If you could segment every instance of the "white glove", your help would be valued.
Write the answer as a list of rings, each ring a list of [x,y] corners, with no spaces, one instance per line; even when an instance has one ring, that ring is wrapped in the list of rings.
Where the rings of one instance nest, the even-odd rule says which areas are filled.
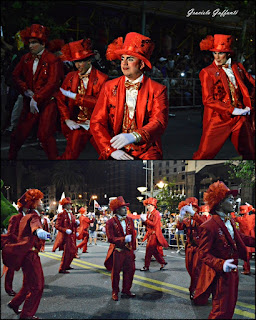
[[[232,115],[238,116],[242,115],[246,115],[248,114],[249,116],[250,112],[250,108],[248,107],[243,108],[245,109],[234,108],[233,113],[232,111]]]
[[[231,272],[232,270],[237,268],[237,266],[235,266],[237,265],[230,263],[234,261],[234,259],[229,259],[225,260],[225,261],[223,265],[223,271],[226,272]]]
[[[192,204],[188,205],[187,205],[183,207],[182,208],[180,211],[180,216],[183,217],[185,216],[186,212],[190,213],[191,217],[192,216],[196,213],[195,212],[192,207]]]
[[[248,202],[245,202],[246,205],[251,206]],[[241,203],[241,198],[240,201]]]
[[[79,123],[78,125],[75,121],[68,119],[66,120],[65,121],[66,125],[68,126],[70,130],[78,129],[80,128]]]
[[[127,242],[131,242],[132,239],[132,235],[127,235],[126,234],[125,239],[126,244]]]
[[[26,97],[32,98],[34,94],[30,89],[29,89],[25,91],[24,94]]]
[[[241,198],[237,198],[236,201],[240,206],[241,203]]]
[[[49,233],[44,230],[40,228],[36,230],[37,237],[40,239],[45,240],[50,239],[50,233]]]
[[[78,231],[77,233],[76,231],[76,237],[80,236],[79,235]]]
[[[111,153],[111,157],[116,160],[134,160],[134,158],[122,150],[117,150]]]
[[[135,142],[136,140],[134,135],[130,133],[122,133],[113,137],[110,141],[112,147],[116,149],[120,149],[127,145]]]
[[[76,93],[70,92],[72,91],[65,90],[61,88],[60,87],[60,91],[63,92],[61,93],[67,97],[75,100],[76,98]]]
[[[72,230],[68,229],[66,230],[66,234],[68,234],[68,235],[72,233]]]
[[[146,214],[141,214],[140,217],[143,222],[146,221]]]
[[[37,106],[37,102],[32,98],[30,102],[30,112],[34,114],[37,113],[39,113],[39,110]]]
[[[76,223],[78,227],[80,224],[80,222],[77,218]]]

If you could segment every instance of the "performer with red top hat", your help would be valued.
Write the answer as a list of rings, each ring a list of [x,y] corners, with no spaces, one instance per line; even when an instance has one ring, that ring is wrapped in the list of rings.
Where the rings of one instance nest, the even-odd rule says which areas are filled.
[[[37,135],[42,147],[47,155],[48,159],[56,159],[58,151],[57,152],[56,140],[54,136],[56,130],[57,108],[55,98],[60,85],[61,75],[59,71],[59,63],[57,57],[45,48],[49,32],[49,29],[39,24],[33,24],[32,26],[25,29],[20,32],[21,37],[25,44],[29,44],[30,52],[23,56],[13,72],[13,79],[23,97],[23,109],[16,129],[11,136],[9,155],[9,160],[15,160],[21,147],[35,126],[38,128]]]
[[[145,266],[139,271],[149,271],[150,264],[152,255],[154,256],[157,261],[161,264],[160,270],[162,270],[167,264],[162,255],[157,248],[160,246],[167,248],[168,244],[164,237],[162,233],[161,226],[161,219],[159,211],[157,211],[157,199],[151,197],[143,201],[144,206],[146,206],[148,211],[146,218],[142,214],[141,217],[142,223],[146,225],[147,231],[143,240],[144,242],[147,238],[146,254],[145,255]]]
[[[189,289],[190,293],[190,299],[193,299],[194,293],[199,275],[201,267],[201,262],[198,256],[198,249],[200,233],[199,232],[199,226],[208,219],[206,216],[200,216],[199,213],[198,199],[194,197],[190,197],[185,200],[180,202],[178,206],[179,212],[179,218],[185,227],[186,234],[185,255],[186,268],[191,278]]]
[[[61,123],[62,131],[67,140],[66,151],[57,159],[77,159],[89,140],[98,152],[98,148],[91,134],[90,123],[91,116],[99,95],[102,86],[108,78],[108,76],[92,66],[91,61],[94,55],[91,47],[91,43],[90,39],[82,40],[68,43],[61,49],[62,55],[60,56],[63,61],[74,61],[77,71],[75,71],[68,73],[60,89],[58,96],[58,106],[61,117]]]
[[[78,235],[77,239],[82,240],[80,239],[84,240],[78,245],[77,244],[77,249],[83,249],[82,252],[82,253],[86,253],[87,251],[87,245],[89,237],[89,233],[88,229],[91,222],[92,224],[93,220],[89,219],[88,215],[87,214],[87,206],[81,208],[77,211],[81,213],[81,215],[79,218],[80,223],[79,228]]]
[[[132,286],[133,279],[135,271],[135,256],[134,252],[136,249],[136,234],[134,226],[133,219],[127,215],[127,207],[130,203],[126,203],[122,196],[120,196],[111,201],[109,206],[115,216],[106,222],[106,234],[110,245],[104,264],[107,270],[111,271],[112,289],[112,300],[117,301],[118,299],[120,272],[123,271],[122,298],[132,298],[136,295],[130,291]]]
[[[200,225],[199,257],[202,261],[202,265],[200,274],[195,292],[194,299],[194,304],[207,304],[210,294],[212,294],[212,309],[209,315],[209,319],[231,319],[233,315],[238,295],[238,284],[239,278],[237,270],[238,259],[246,260],[246,246],[255,246],[255,238],[250,237],[243,234],[236,229],[235,223],[230,214],[236,207],[234,197],[238,194],[237,190],[231,190],[221,181],[217,181],[209,186],[208,190],[204,194],[204,201],[209,207],[212,218]]]
[[[245,69],[241,63],[234,62],[232,57],[233,51],[231,48],[232,40],[232,36],[221,34],[215,34],[214,37],[208,36],[200,42],[200,49],[212,51],[214,59],[213,63],[209,66],[201,70],[199,75],[202,87],[202,97],[204,106],[203,131],[200,143],[199,148],[193,155],[193,159],[213,159],[220,150],[227,139],[231,136],[231,140],[239,155],[242,155],[243,159],[255,159],[255,153],[254,130],[255,130],[254,117],[255,80]]]
[[[91,124],[92,133],[100,151],[100,155],[99,159],[105,160],[111,158],[118,160],[127,160],[140,159],[149,160],[162,159],[163,155],[161,141],[161,137],[167,127],[168,119],[168,105],[167,90],[165,86],[150,79],[143,74],[144,70],[153,68],[149,60],[154,48],[154,45],[151,39],[136,32],[131,32],[126,35],[124,42],[122,37],[117,38],[108,47],[106,54],[107,60],[121,60],[121,68],[123,76],[106,82],[102,89],[98,100],[92,115]]]
[[[58,202],[63,206],[63,211],[59,213],[56,220],[55,227],[58,231],[52,251],[55,252],[58,247],[61,252],[63,249],[63,253],[59,269],[59,273],[63,273],[65,274],[70,272],[68,270],[74,269],[70,265],[72,261],[76,255],[77,250],[76,245],[76,235],[77,227],[79,224],[72,212],[71,208],[72,208],[71,198],[67,197]]]
[[[26,215],[20,219],[19,229],[17,243],[5,244],[2,252],[3,262],[6,266],[14,268],[16,270],[22,268],[23,276],[23,283],[22,287],[12,300],[8,303],[8,307],[12,309],[16,314],[20,314],[20,319],[39,319],[34,316],[38,308],[44,287],[44,277],[42,267],[38,253],[40,251],[41,243],[41,239],[45,240],[50,237],[50,233],[43,231],[39,211],[43,210],[43,202],[42,204],[43,193],[37,189],[28,189],[18,201],[18,205]],[[24,302],[22,310],[17,309]]]

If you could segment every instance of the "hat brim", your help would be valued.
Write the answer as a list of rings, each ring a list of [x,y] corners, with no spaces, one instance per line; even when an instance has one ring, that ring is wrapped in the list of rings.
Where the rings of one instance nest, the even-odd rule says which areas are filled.
[[[121,60],[121,56],[125,54],[126,55],[134,56],[142,60],[146,65],[149,69],[152,69],[152,66],[149,60],[142,55],[132,51],[120,49],[115,51],[116,55],[120,56],[119,57],[119,60]]]
[[[234,51],[232,50],[221,50],[213,48],[214,49],[209,49],[209,51],[214,52],[219,52],[230,53],[234,53]]]
[[[74,62],[83,60],[87,60],[89,58],[96,55],[94,54],[96,53],[92,53],[85,56],[77,57],[72,58],[68,57],[65,55],[64,54],[60,55],[60,59],[63,61],[67,61]]]

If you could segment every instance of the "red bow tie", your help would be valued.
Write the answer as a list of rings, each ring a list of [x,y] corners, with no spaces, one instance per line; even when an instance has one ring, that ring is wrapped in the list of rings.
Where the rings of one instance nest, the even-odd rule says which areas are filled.
[[[126,218],[127,217],[122,217],[121,219],[120,217],[120,222],[125,220]]]
[[[133,84],[130,82],[129,81],[125,81],[125,87],[128,91],[129,90],[133,88],[137,90],[139,90],[139,89],[141,85],[141,84],[140,82]]]
[[[223,64],[222,67],[225,68],[229,68],[229,64]]]
[[[40,61],[41,55],[33,55],[33,59],[39,59]]]
[[[224,219],[224,223],[225,222],[229,220],[230,222],[231,218],[232,217],[225,217]]]
[[[81,80],[87,78],[89,78],[89,75],[91,74],[79,74],[79,79]]]

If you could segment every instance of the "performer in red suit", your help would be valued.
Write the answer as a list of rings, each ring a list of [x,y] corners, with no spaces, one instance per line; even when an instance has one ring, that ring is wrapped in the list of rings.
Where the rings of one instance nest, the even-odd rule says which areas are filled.
[[[143,240],[144,242],[147,238],[147,242],[145,258],[145,266],[139,270],[144,271],[149,271],[150,264],[152,255],[154,256],[157,261],[161,264],[160,270],[162,270],[167,263],[164,259],[162,254],[156,249],[160,246],[167,248],[168,244],[164,237],[162,233],[161,226],[161,217],[159,211],[156,210],[157,206],[157,199],[151,197],[143,201],[144,206],[147,206],[148,212],[146,218],[142,215],[141,216],[142,223],[146,226],[147,230],[146,234]]]
[[[186,234],[185,255],[186,268],[191,278],[189,289],[190,293],[190,299],[193,299],[194,293],[198,279],[201,267],[201,262],[198,256],[198,249],[200,233],[199,232],[199,226],[208,219],[206,216],[200,216],[199,213],[198,199],[194,197],[190,197],[185,200],[180,202],[178,208],[180,211],[179,217],[180,217],[182,222],[185,227]]]
[[[21,266],[23,273],[23,284],[21,289],[8,304],[8,307],[12,309],[16,314],[20,314],[20,319],[39,319],[34,316],[38,308],[44,287],[44,276],[40,260],[38,253],[40,250],[41,243],[40,238],[45,240],[50,237],[50,234],[42,229],[39,210],[40,212],[43,207],[42,199],[44,194],[38,189],[29,189],[18,201],[18,205],[27,209],[27,213],[21,220],[19,226],[18,240],[17,243],[9,244],[5,245],[2,252],[3,261],[6,266],[19,270]],[[21,310],[17,309],[24,301],[23,309]]]
[[[255,80],[245,69],[241,63],[234,62],[232,56],[233,52],[231,48],[232,39],[231,35],[215,34],[214,37],[208,35],[200,44],[200,49],[212,51],[214,59],[213,63],[209,66],[201,70],[199,75],[202,87],[202,97],[204,106],[203,131],[200,143],[199,148],[193,155],[193,159],[213,159],[217,154],[227,139],[231,136],[231,140],[238,153],[245,159],[255,159],[255,149],[254,134],[255,126],[252,122],[254,118],[254,105],[255,91]]]
[[[78,245],[77,244],[77,249],[83,249],[82,252],[82,253],[86,253],[87,251],[87,245],[89,237],[89,232],[88,230],[91,222],[92,224],[93,220],[90,220],[87,214],[87,206],[80,208],[79,211],[81,214],[81,215],[79,219],[80,223],[79,228],[78,235],[77,239],[82,240],[80,239],[84,240]]]
[[[161,142],[161,137],[167,127],[168,119],[168,109],[169,107],[166,87],[150,79],[143,74],[144,70],[152,68],[149,59],[155,46],[151,39],[135,32],[127,33],[124,43],[121,36],[108,46],[106,56],[108,60],[113,60],[117,59],[121,60],[121,68],[123,76],[106,82],[102,89],[91,119],[91,130],[95,140],[100,150],[100,155],[99,159],[105,160],[111,158],[118,160],[148,159],[153,160],[163,158]]]
[[[235,227],[235,223],[230,214],[235,208],[234,195],[237,195],[237,190],[230,190],[222,181],[218,181],[209,186],[208,190],[204,194],[204,201],[209,207],[212,218],[200,225],[199,257],[202,261],[202,266],[194,297],[194,303],[199,304],[206,304],[211,293],[212,295],[212,309],[209,315],[209,319],[232,319],[238,295],[238,286],[239,278],[237,269],[238,259],[246,260],[246,246],[255,246],[255,238],[240,233]]]
[[[58,231],[54,245],[52,250],[54,253],[58,247],[60,251],[63,250],[62,260],[59,269],[59,273],[63,273],[65,274],[70,272],[68,270],[74,269],[70,265],[75,256],[77,251],[76,244],[76,232],[78,223],[75,218],[71,210],[72,206],[71,198],[67,197],[58,202],[63,206],[63,211],[58,214],[56,222],[55,227]]]
[[[41,215],[41,221],[43,228],[46,232],[50,232],[50,221],[47,217],[47,216],[44,215],[44,212],[42,212]],[[47,240],[41,240],[41,247],[40,252],[44,252],[45,250],[45,241]]]
[[[94,54],[91,48],[91,43],[90,38],[86,40],[80,40],[66,44],[62,49],[62,53],[61,57],[63,61],[74,61],[77,71],[75,71],[68,73],[60,89],[58,96],[58,106],[61,116],[61,121],[62,131],[67,140],[66,151],[57,159],[77,159],[82,151],[89,140],[98,152],[97,146],[92,136],[90,128],[90,123],[91,115],[96,104],[101,87],[108,78],[108,76],[92,66],[91,61]]]
[[[252,205],[246,204],[240,206],[240,214],[243,216],[235,216],[234,219],[239,225],[239,231],[244,234],[248,236],[251,236],[255,238],[255,214],[253,214],[249,215],[249,212],[255,210]],[[250,260],[252,257],[252,253],[255,252],[255,248],[250,247],[246,247],[247,251],[247,258],[244,262],[242,274],[246,275],[250,275],[251,274],[250,269]]]
[[[106,233],[108,240],[110,243],[109,249],[104,264],[107,270],[111,271],[112,289],[112,300],[117,301],[118,299],[120,272],[123,271],[123,280],[122,293],[121,297],[126,298],[132,298],[136,295],[130,291],[132,286],[133,279],[135,271],[135,256],[134,252],[136,249],[136,235],[133,220],[132,218],[127,216],[127,207],[130,203],[125,203],[124,198],[120,196],[110,202],[110,208],[115,216],[106,222]]]
[[[34,24],[21,32],[21,36],[24,43],[29,44],[30,52],[23,56],[13,72],[13,79],[23,97],[23,109],[16,129],[11,136],[9,154],[9,159],[16,159],[19,150],[35,126],[38,126],[37,135],[42,147],[46,153],[48,159],[56,159],[57,155],[57,151],[56,140],[54,136],[56,130],[57,108],[55,97],[59,88],[61,77],[64,74],[59,72],[59,58],[45,49],[47,38],[49,32],[48,28],[38,24]]]

